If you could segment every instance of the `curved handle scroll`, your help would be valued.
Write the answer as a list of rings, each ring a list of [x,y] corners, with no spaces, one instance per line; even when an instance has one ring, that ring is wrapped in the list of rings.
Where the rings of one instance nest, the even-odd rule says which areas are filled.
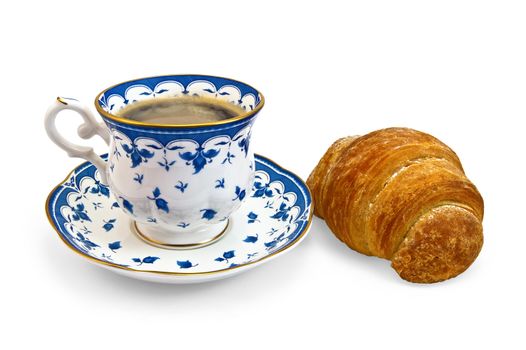
[[[56,127],[56,116],[63,110],[72,110],[80,114],[85,122],[79,126],[77,131],[79,136],[84,139],[88,139],[96,135],[102,138],[109,145],[110,135],[103,123],[97,122],[92,113],[83,105],[74,99],[61,97],[57,97],[56,101],[52,104],[46,113],[45,120],[45,128],[48,135],[51,140],[62,149],[67,152],[68,156],[82,158],[89,161],[94,164],[99,171],[102,182],[107,184],[107,163],[99,156],[94,152],[93,148],[74,144],[63,137],[58,131]]]

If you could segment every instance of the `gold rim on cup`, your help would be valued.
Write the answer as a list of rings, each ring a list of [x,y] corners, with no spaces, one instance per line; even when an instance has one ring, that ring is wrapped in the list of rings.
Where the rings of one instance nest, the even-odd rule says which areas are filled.
[[[230,219],[227,219],[227,224],[220,233],[213,237],[207,240],[200,242],[195,243],[179,244],[170,244],[161,242],[151,238],[145,235],[139,228],[136,221],[132,219],[131,227],[132,231],[142,240],[146,243],[156,247],[171,250],[182,250],[195,249],[207,246],[212,244],[220,240],[225,234],[228,228],[230,223]]]
[[[196,74],[176,74],[172,75],[164,75],[147,77],[134,79],[115,84],[105,89],[97,95],[94,102],[97,112],[109,119],[123,124],[139,126],[166,128],[189,128],[221,125],[243,120],[251,117],[258,113],[264,105],[265,101],[264,97],[261,92],[250,85],[234,79],[219,76]],[[228,80],[234,82],[236,82],[248,86],[256,91],[260,100],[253,110],[244,113],[232,118],[212,122],[189,124],[172,124],[152,123],[142,122],[120,117],[110,113],[103,109],[99,104],[99,100],[107,91],[120,85],[146,79],[152,79],[164,77],[175,77],[177,76],[185,76],[208,77]]]

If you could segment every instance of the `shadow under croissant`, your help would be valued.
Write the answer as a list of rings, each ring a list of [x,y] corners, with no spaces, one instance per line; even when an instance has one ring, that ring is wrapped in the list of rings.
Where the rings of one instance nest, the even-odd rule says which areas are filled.
[[[457,278],[451,278],[447,280],[436,283],[415,283],[409,282],[399,277],[395,270],[391,266],[391,261],[373,256],[368,256],[355,251],[351,249],[334,235],[324,221],[314,215],[311,230],[310,240],[316,240],[318,245],[327,247],[332,253],[340,255],[344,260],[348,260],[350,264],[359,265],[361,269],[366,269],[373,273],[381,275],[381,279],[389,280],[397,284],[415,288],[432,288],[456,283]],[[462,274],[467,275],[471,269],[469,269]]]

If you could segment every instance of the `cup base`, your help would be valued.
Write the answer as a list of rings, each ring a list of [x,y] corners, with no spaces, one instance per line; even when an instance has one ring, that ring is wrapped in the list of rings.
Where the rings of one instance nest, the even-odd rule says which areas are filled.
[[[221,239],[228,230],[230,222],[229,219],[224,222],[213,225],[208,225],[200,230],[191,232],[168,232],[159,229],[151,225],[146,225],[132,220],[131,227],[133,232],[143,241],[153,246],[166,249],[177,250],[184,250],[200,248],[214,243]]]

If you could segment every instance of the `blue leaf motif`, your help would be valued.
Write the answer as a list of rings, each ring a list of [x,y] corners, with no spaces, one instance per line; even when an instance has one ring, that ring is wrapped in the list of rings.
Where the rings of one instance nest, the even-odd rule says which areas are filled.
[[[169,171],[171,166],[173,166],[174,165],[176,161],[174,161],[168,162],[168,159],[165,157],[163,157],[163,162],[156,162],[167,171]]]
[[[224,160],[220,163],[223,164],[227,163],[232,164],[232,158],[235,158],[235,155],[228,151],[226,156]]]
[[[203,147],[199,145],[196,149],[196,153],[188,152],[179,153],[179,157],[184,160],[185,160],[187,165],[193,164],[194,170],[194,174],[199,173],[205,166],[208,162],[212,162],[212,158],[216,157],[220,153],[220,149],[210,149],[205,151]]]
[[[220,150],[212,149],[211,149],[207,151],[203,151],[202,153],[205,158],[209,158],[210,159],[215,157],[219,154]]]
[[[186,152],[184,153],[179,153],[180,158],[181,158],[186,161],[192,161],[197,155],[197,153]]]
[[[123,150],[126,152],[127,156],[131,159],[132,163],[132,168],[136,167],[143,162],[147,162],[147,159],[154,157],[154,153],[145,148],[143,149],[139,149],[137,145],[133,142],[132,143],[130,147],[128,144],[123,143],[122,146]]]
[[[133,150],[134,149],[126,144],[122,144],[122,147],[125,152],[129,154],[131,154]]]
[[[84,194],[86,194],[88,190],[89,189],[91,193],[96,194],[103,195],[107,197],[109,197],[109,187],[103,184],[99,182],[101,181],[96,180],[94,185],[84,190]]]
[[[203,88],[203,91],[211,93],[214,93],[215,91],[209,88],[205,88],[204,90]]]
[[[257,242],[258,238],[258,234],[254,235],[256,236],[247,236],[243,241],[247,243],[253,243]]]
[[[80,218],[81,219],[87,221],[91,221],[90,217],[84,212],[82,211],[81,211],[77,212],[77,213]]]
[[[98,247],[100,246],[96,244],[91,241],[79,232],[77,232],[77,239],[80,243],[84,245],[84,246],[87,250],[91,250],[94,248]]]
[[[269,197],[273,197],[273,193],[272,189],[269,188],[270,184],[262,184],[261,182],[257,181],[253,185],[255,189],[256,189],[252,195],[252,197],[262,197],[264,196]]]
[[[256,253],[248,253],[247,255],[247,259],[251,259],[259,254],[257,253],[259,252],[254,252]]]
[[[213,260],[220,262],[225,261],[226,263],[230,262],[227,260],[234,258],[235,256],[235,250],[230,250],[232,251],[227,251],[223,253],[222,257],[219,257]]]
[[[168,202],[160,197],[161,193],[159,188],[157,187],[152,191],[153,197],[147,196],[148,199],[153,200],[155,201],[156,207],[160,210],[164,211],[169,214]]]
[[[142,159],[138,152],[131,152],[130,157],[130,158],[132,162],[132,168],[136,168],[140,163],[141,165]]]
[[[265,191],[265,189],[264,188],[260,188],[255,191],[254,192],[252,196],[253,197],[262,197],[264,195]]]
[[[192,164],[194,168],[194,174],[196,174],[200,172],[203,169],[206,164],[206,160],[203,156],[199,155],[194,159],[193,158]]]
[[[103,225],[103,229],[107,232],[108,232],[114,228],[114,225],[111,223],[108,222]]]
[[[264,243],[265,247],[269,248],[269,249],[273,247],[277,244],[277,241],[273,241],[275,240],[268,242],[266,242]]]
[[[140,184],[142,184],[144,177],[144,175],[143,174],[135,173],[135,177],[132,179]]]
[[[217,213],[215,210],[211,209],[203,209],[199,211],[202,212],[202,219],[205,219],[210,220],[214,218]]]
[[[285,214],[285,212],[281,211],[276,212],[273,216],[272,214],[271,218],[277,219],[281,219]]]
[[[122,247],[120,241],[116,241],[108,244],[109,249],[113,251],[114,252]]]
[[[289,213],[292,208],[293,207],[287,207],[286,203],[282,203],[276,213],[271,216],[271,218],[283,221],[286,221],[289,217]]]
[[[100,184],[100,193],[105,196],[108,197],[109,197],[109,188],[107,186]]]
[[[234,257],[235,257],[235,250],[230,250],[232,251],[228,251],[223,253],[223,257],[226,259],[230,259]]]
[[[250,135],[247,135],[247,137],[242,139],[238,142],[238,145],[243,152],[244,150],[245,156],[245,158],[248,154],[249,144],[249,139]]]
[[[132,258],[133,261],[139,264],[138,265],[138,266],[142,265],[144,263],[148,264],[152,264],[160,258],[155,256],[148,256],[142,259],[138,258]]]
[[[284,239],[284,233],[283,233],[276,238],[269,242],[265,242],[264,244],[267,250],[270,250],[276,247],[276,245]]]
[[[225,186],[225,180],[226,179],[222,178],[218,180],[216,180],[216,183],[215,188],[224,188]]]
[[[157,198],[155,201],[156,205],[159,210],[162,210],[166,212],[167,213],[169,213],[168,202],[165,200],[161,198]]]
[[[187,188],[188,187],[188,183],[183,183],[182,181],[178,181],[178,184],[174,186],[177,189],[181,191],[181,193],[185,193],[184,192]]]
[[[248,221],[248,223],[253,223],[260,220],[257,219],[258,215],[257,214],[251,211],[248,215],[247,213]]]
[[[246,192],[245,190],[240,190],[242,189],[238,186],[236,186],[235,191],[236,197],[232,200],[234,201],[239,199],[239,201],[241,201],[245,198]]]
[[[179,261],[178,259],[177,264],[179,267],[179,268],[184,269],[192,268],[193,267],[198,266],[198,264],[192,264],[189,260],[181,261]]]
[[[154,256],[148,256],[142,259],[143,264],[144,263],[151,264],[155,262],[157,260],[161,258]]]
[[[72,216],[73,220],[77,221],[81,220],[86,221],[91,221],[90,217],[89,217],[85,211],[85,207],[84,204],[80,203],[73,207],[69,207],[71,208],[73,212]]]
[[[123,202],[123,207],[128,211],[133,214],[133,204],[127,200],[122,197],[120,197]]]

